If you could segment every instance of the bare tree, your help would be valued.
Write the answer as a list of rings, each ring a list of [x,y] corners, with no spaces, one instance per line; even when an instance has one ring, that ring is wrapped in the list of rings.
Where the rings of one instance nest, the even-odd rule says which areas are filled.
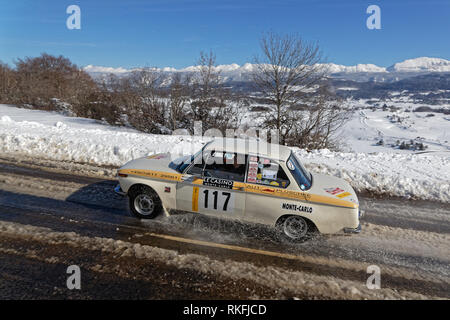
[[[169,125],[171,130],[174,130],[186,127],[186,110],[189,104],[189,89],[190,77],[185,75],[184,79],[180,73],[173,74],[168,99],[169,97]]]
[[[58,109],[54,104],[54,101],[61,100],[68,103],[77,103],[81,94],[89,94],[91,90],[96,90],[96,84],[87,73],[74,64],[68,59],[62,56],[57,57],[44,53],[41,56],[33,58],[27,57],[24,59],[19,59],[15,62],[16,66],[17,78],[18,85],[17,89],[18,93],[18,103],[26,104],[30,104],[36,107],[46,109]]]
[[[130,125],[128,117],[129,110],[133,110],[140,100],[131,88],[131,83],[128,77],[120,77],[114,74],[109,74],[97,80],[98,82],[97,90],[91,92],[87,95],[82,96],[83,100],[79,104],[75,105],[74,111],[76,116],[96,119],[108,122],[109,124],[116,125]]]
[[[350,115],[349,111],[344,110],[339,107],[340,100],[330,90],[327,86],[322,86],[313,93],[307,100],[307,104],[302,105],[298,108],[289,111],[288,122],[287,120],[288,133],[283,136],[285,144],[289,145],[298,146],[308,149],[320,149],[324,148],[337,149],[337,145],[334,139],[338,129],[348,120]]]
[[[162,98],[161,91],[162,84],[165,78],[161,71],[156,68],[146,68],[133,72],[129,78],[131,89],[140,100],[132,104],[128,110],[130,122],[136,128],[145,132],[154,133],[168,133],[167,127],[165,126],[168,115],[167,109],[167,102]]]
[[[8,65],[0,62],[0,103],[15,103],[17,100],[17,76],[15,71]]]
[[[229,90],[224,87],[223,82],[220,76],[220,72],[216,68],[216,58],[214,52],[205,53],[201,51],[198,63],[197,70],[192,76],[191,93],[192,99],[190,103],[192,118],[191,129],[193,129],[193,121],[201,121],[204,131],[213,128],[218,129],[224,133],[226,129],[235,128],[237,121],[237,114],[238,110],[231,103]]]
[[[327,142],[333,131],[334,121],[328,123],[330,119],[326,115],[331,115],[325,110],[328,106],[323,100],[330,97],[330,91],[321,89],[327,84],[325,80],[327,71],[320,62],[322,61],[322,54],[317,44],[305,42],[301,37],[295,34],[291,35],[280,35],[273,33],[263,34],[260,43],[262,55],[254,58],[255,68],[252,74],[252,79],[255,87],[263,97],[268,99],[270,110],[265,113],[264,125],[268,128],[278,130],[281,144],[289,143],[303,147],[312,146],[311,140],[314,135],[318,139],[320,131],[321,142]],[[299,136],[303,137],[301,141],[296,140]]]

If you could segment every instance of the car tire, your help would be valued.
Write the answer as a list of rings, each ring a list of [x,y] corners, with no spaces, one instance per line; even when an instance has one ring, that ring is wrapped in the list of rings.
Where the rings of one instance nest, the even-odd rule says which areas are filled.
[[[139,185],[141,186],[132,187],[128,194],[129,194],[129,206],[131,213],[135,216],[140,219],[152,219],[159,215],[162,211],[162,203],[157,193],[151,188],[147,186],[143,186]]]
[[[279,233],[283,239],[292,242],[297,243],[306,241],[312,238],[315,232],[315,228],[314,224],[307,219],[303,217],[295,215],[291,215],[287,216],[283,216],[277,223],[277,228]]]

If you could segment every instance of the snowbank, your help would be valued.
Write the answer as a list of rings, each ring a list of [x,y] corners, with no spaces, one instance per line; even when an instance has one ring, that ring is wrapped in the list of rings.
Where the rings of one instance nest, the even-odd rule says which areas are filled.
[[[4,115],[0,120],[0,151],[5,152],[22,154],[55,160],[71,161],[101,165],[119,166],[132,159],[156,153],[191,154],[198,150],[204,144],[202,139],[194,139],[188,136],[175,136],[155,135],[116,130],[112,130],[108,127],[92,129],[78,128],[73,128],[60,121],[51,126],[29,121],[16,122]]]
[[[309,153],[303,150],[295,149],[295,151],[305,164],[311,171],[338,176],[348,181],[359,192],[369,191],[375,193],[412,198],[450,202],[450,153],[441,153],[441,155],[380,153],[369,154],[365,153],[339,153],[326,150],[318,150]]]
[[[119,166],[132,159],[151,154],[163,152],[169,152],[173,154],[190,154],[198,150],[207,140],[199,137],[156,135],[139,133],[133,130],[102,125],[92,120],[66,117],[54,113],[16,108],[0,104],[0,152],[23,154],[55,160],[73,161],[103,165]],[[450,153],[442,153],[441,155],[381,153],[372,154],[362,153],[339,153],[323,150],[309,152],[294,148],[300,158],[312,171],[334,175],[348,180],[357,191],[369,191],[378,193],[446,202],[450,202]]]

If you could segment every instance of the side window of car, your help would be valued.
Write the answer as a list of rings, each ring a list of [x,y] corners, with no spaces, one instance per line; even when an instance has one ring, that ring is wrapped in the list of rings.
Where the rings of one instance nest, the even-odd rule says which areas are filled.
[[[231,153],[219,151],[213,151],[208,159],[207,158],[205,169],[205,176],[236,181],[239,182],[244,182],[245,178],[246,160],[247,156],[235,153]]]
[[[289,179],[281,166],[276,162],[268,158],[255,156],[249,156],[247,182],[252,183],[264,185],[269,185],[277,187],[286,188],[290,183]]]

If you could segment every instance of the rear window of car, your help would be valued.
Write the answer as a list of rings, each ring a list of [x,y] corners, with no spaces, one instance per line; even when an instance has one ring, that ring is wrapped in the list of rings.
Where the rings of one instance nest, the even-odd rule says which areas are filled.
[[[283,188],[286,188],[290,183],[289,179],[281,166],[276,162],[268,158],[256,156],[248,155],[248,161],[247,182],[261,185],[265,185]]]

